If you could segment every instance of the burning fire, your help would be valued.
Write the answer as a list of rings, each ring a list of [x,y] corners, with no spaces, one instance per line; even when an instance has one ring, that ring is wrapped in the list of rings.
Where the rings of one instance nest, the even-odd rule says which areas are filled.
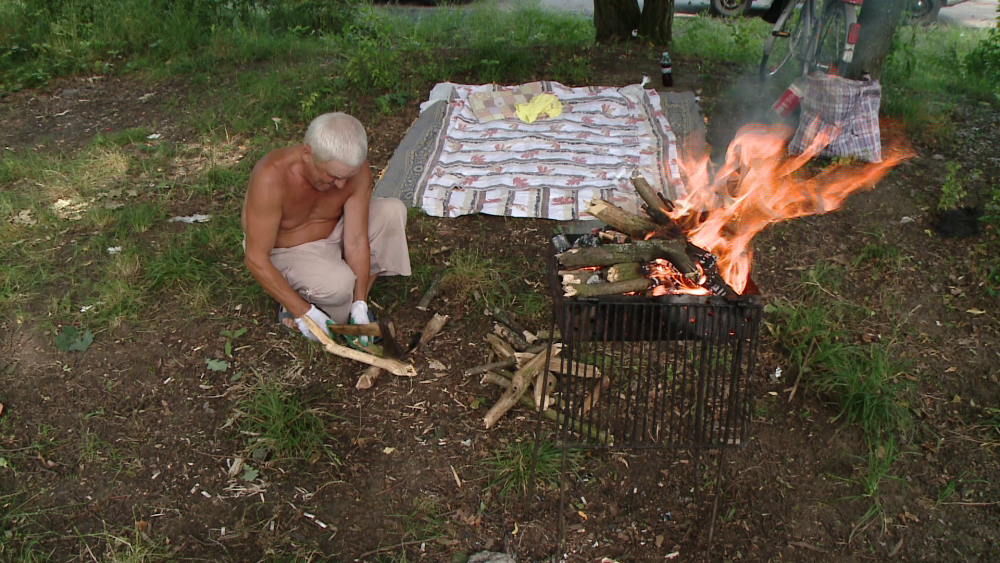
[[[669,214],[686,232],[689,242],[717,256],[719,275],[738,293],[742,293],[747,284],[752,262],[751,239],[769,224],[801,216],[826,213],[838,209],[849,195],[858,190],[872,187],[894,166],[912,155],[896,142],[883,152],[883,161],[879,163],[845,164],[837,162],[811,178],[803,169],[804,165],[829,143],[830,137],[821,135],[801,155],[789,156],[785,148],[793,131],[785,126],[747,125],[740,129],[728,148],[725,163],[715,171],[707,157],[680,163],[682,174],[687,180],[688,194],[674,203],[676,208]],[[664,286],[663,293],[708,293],[700,285],[690,282],[681,289],[670,291]],[[683,276],[671,275],[670,280],[684,280]],[[650,266],[654,272],[662,265]]]

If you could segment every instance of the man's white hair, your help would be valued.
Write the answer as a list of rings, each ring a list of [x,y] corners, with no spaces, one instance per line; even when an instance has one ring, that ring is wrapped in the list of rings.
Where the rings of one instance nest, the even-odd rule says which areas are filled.
[[[304,137],[304,143],[312,149],[314,162],[319,163],[329,162],[334,160],[353,168],[359,167],[367,157],[367,135],[361,122],[352,116],[341,112],[321,114],[311,122]]]

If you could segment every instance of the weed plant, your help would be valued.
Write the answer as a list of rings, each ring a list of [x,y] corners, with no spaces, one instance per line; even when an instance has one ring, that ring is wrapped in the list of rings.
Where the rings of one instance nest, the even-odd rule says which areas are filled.
[[[332,439],[326,429],[323,417],[325,413],[308,407],[288,386],[275,381],[262,380],[240,403],[238,407],[241,430],[250,436],[248,444],[251,450],[263,449],[282,459],[294,459],[314,462],[325,456],[336,465],[340,461],[326,443]]]
[[[526,495],[529,487],[532,458],[536,442],[524,441],[506,443],[484,460],[485,467],[489,474],[488,487],[495,490],[499,499],[506,501],[514,494]],[[538,454],[535,472],[536,482],[551,486],[557,486],[560,480],[563,450],[551,442],[543,441],[538,446]],[[581,453],[577,450],[567,450],[567,471],[573,473],[580,469]]]

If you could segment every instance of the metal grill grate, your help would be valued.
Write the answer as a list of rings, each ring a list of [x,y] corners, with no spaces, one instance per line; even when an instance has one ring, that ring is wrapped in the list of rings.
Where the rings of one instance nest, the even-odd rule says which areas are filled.
[[[762,309],[756,294],[735,299],[682,295],[648,298],[640,296],[621,296],[590,298],[563,298],[554,258],[548,263],[555,308],[553,323],[560,329],[563,348],[560,357],[550,358],[550,370],[556,372],[557,408],[561,414],[560,434],[562,445],[580,447],[715,449],[737,447],[746,443],[753,406],[751,379],[755,366],[757,341]],[[757,293],[752,284],[748,293]]]

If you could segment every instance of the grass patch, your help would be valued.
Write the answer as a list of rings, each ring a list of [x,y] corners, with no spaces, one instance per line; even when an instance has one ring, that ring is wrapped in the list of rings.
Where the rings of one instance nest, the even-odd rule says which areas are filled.
[[[536,442],[523,441],[525,442],[509,442],[499,448],[482,462],[489,473],[488,487],[496,490],[497,497],[506,502],[513,495],[526,495],[529,487],[532,458]],[[558,486],[562,467],[562,450],[553,443],[543,441],[538,446],[538,454],[535,472],[536,483],[551,486]],[[567,471],[573,473],[580,469],[581,453],[577,450],[570,450],[566,452],[567,458]]]
[[[276,381],[262,379],[240,402],[237,408],[239,424],[242,432],[249,436],[248,446],[251,451],[265,450],[253,457],[258,460],[268,452],[280,459],[303,460],[313,464],[324,457],[334,464],[341,463],[327,443],[332,439],[326,428],[323,416],[330,416],[322,410],[309,408],[304,400],[294,393],[289,386]]]

